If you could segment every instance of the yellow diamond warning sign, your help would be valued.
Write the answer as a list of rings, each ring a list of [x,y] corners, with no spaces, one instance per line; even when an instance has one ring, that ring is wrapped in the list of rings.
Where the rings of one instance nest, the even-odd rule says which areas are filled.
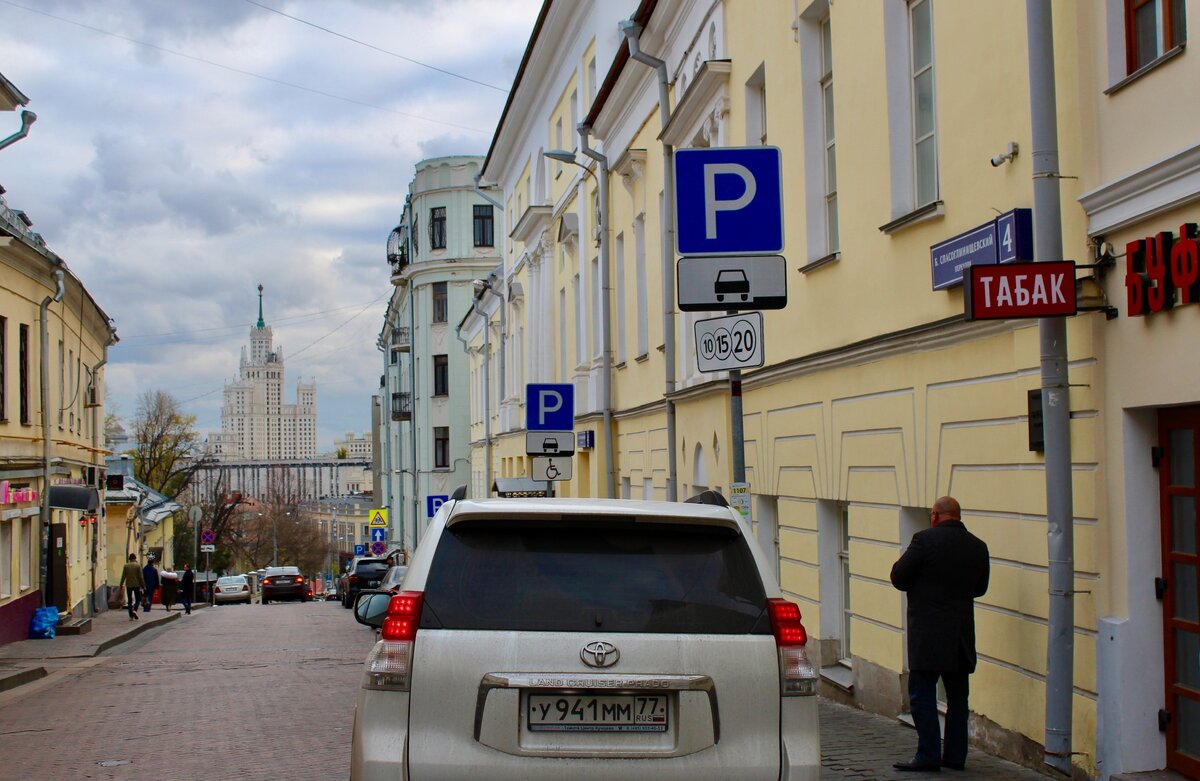
[[[372,528],[388,528],[388,510],[385,508],[376,508],[370,510],[370,519],[369,526]]]

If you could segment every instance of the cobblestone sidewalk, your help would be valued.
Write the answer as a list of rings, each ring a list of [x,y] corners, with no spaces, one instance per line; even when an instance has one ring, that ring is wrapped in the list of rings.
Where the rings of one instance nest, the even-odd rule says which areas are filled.
[[[918,781],[922,779],[938,778],[950,781],[1048,781],[1049,776],[973,749],[969,752],[966,771],[945,770],[929,773],[902,772],[894,769],[891,763],[910,760],[916,747],[916,733],[909,727],[896,720],[824,700],[820,701],[820,720],[823,781],[850,779],[862,781]]]

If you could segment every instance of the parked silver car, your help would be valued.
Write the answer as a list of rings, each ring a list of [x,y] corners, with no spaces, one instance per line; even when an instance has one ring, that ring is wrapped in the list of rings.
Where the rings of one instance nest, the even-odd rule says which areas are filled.
[[[447,502],[438,512],[411,561],[402,593],[363,592],[355,604],[355,618],[382,631],[366,662],[354,719],[351,778],[357,781],[385,779],[688,779],[818,779],[820,762],[815,670],[806,653],[807,636],[797,605],[784,600],[770,568],[740,516],[726,505],[582,499],[502,499]]]
[[[235,576],[223,576],[217,580],[214,592],[214,603],[218,605],[232,603],[238,603],[251,604],[252,596],[248,579],[243,574]]]

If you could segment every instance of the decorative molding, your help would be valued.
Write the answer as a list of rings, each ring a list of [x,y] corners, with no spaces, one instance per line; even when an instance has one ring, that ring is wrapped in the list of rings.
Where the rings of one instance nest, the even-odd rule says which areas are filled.
[[[1080,196],[1078,200],[1088,217],[1088,235],[1094,236],[1120,229],[1183,205],[1200,200],[1200,143],[1111,181]]]
[[[516,241],[527,243],[539,229],[544,229],[547,225],[551,215],[552,207],[548,205],[532,205],[527,207],[517,222],[509,236]]]
[[[678,146],[690,140],[698,126],[711,123],[714,117],[718,118],[729,110],[727,93],[732,69],[731,59],[704,61],[673,113],[670,121],[658,137],[666,143]]]
[[[626,149],[618,159],[611,170],[620,176],[624,187],[631,192],[635,183],[643,177],[645,171],[646,149]]]

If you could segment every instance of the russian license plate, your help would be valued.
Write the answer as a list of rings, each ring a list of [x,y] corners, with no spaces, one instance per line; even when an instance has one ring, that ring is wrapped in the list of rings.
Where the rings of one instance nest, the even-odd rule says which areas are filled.
[[[530,731],[629,732],[665,732],[668,727],[667,696],[662,694],[593,695],[587,694],[529,694],[526,701],[527,723]]]

